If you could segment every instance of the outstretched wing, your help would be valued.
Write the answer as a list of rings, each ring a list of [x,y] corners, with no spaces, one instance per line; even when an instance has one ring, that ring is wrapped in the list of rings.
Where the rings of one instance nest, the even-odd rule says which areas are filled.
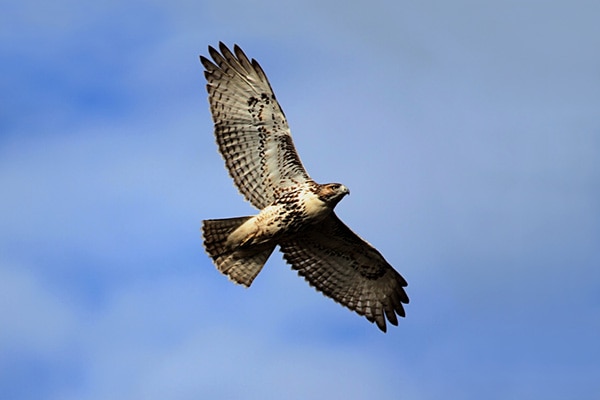
[[[371,322],[375,322],[382,331],[386,332],[386,319],[394,325],[398,324],[397,315],[405,317],[404,304],[408,304],[409,300],[404,288],[407,284],[403,277],[389,264],[377,250],[354,233],[333,213],[328,218],[280,245],[286,261],[315,288],[342,305],[364,316]]]
[[[219,48],[221,53],[209,46],[209,52],[214,62],[202,56],[200,58],[205,70],[211,112],[215,126],[215,134],[220,152],[224,158],[229,172],[239,190],[251,204],[260,209],[272,203],[276,189],[305,182],[310,179],[296,152],[285,116],[260,65],[254,59],[250,61],[240,48],[235,44],[233,53],[221,42]]]

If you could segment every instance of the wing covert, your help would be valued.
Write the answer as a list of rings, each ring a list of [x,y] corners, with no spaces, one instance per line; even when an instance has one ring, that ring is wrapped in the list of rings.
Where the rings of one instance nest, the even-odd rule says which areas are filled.
[[[233,54],[223,43],[219,43],[220,53],[209,45],[209,53],[214,62],[202,56],[200,58],[204,67],[211,113],[215,127],[215,135],[219,150],[224,159],[229,173],[238,189],[252,205],[262,209],[273,202],[277,188],[305,182],[310,179],[297,154],[286,118],[276,99],[266,75],[256,60],[250,61],[240,48],[235,44]]]
[[[382,331],[386,332],[386,319],[394,325],[398,324],[397,315],[405,317],[404,304],[408,304],[409,300],[404,288],[407,284],[403,277],[389,264],[377,250],[349,229],[333,212],[328,218],[287,241],[279,243],[285,260],[316,289],[342,305],[364,316],[371,322],[375,322]]]

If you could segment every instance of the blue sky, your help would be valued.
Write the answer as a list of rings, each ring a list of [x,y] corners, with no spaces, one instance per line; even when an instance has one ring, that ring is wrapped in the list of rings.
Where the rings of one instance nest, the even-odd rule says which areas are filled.
[[[231,398],[352,399],[595,399],[600,390],[600,162],[600,5],[593,1],[548,2],[402,1],[340,2],[149,1],[25,1],[3,4],[0,34],[0,397],[15,399],[227,399]],[[199,54],[221,41],[238,44],[262,64],[286,113],[302,160],[314,180],[343,182],[353,193],[337,206],[338,215],[359,234],[375,245],[409,282],[407,318],[385,333],[312,290],[275,253],[250,289],[235,286],[218,273],[202,249],[199,228],[202,219],[248,215],[256,212],[235,190],[214,143]]]

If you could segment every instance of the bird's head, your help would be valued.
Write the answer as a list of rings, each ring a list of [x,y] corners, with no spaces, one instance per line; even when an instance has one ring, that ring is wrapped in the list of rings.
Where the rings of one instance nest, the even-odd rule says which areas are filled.
[[[345,195],[351,194],[348,188],[342,184],[338,183],[330,183],[328,184],[320,185],[317,194],[321,200],[328,204],[333,208]]]

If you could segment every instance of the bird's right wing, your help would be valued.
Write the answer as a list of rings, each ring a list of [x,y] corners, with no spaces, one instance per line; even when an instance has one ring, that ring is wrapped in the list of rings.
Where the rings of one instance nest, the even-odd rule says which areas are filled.
[[[277,189],[307,182],[310,178],[300,160],[292,140],[288,123],[263,70],[255,60],[250,61],[240,48],[235,44],[233,54],[223,43],[219,43],[220,52],[209,46],[209,53],[214,62],[202,56],[200,58],[205,70],[210,107],[215,127],[215,134],[220,152],[225,160],[226,166],[238,189],[255,207],[262,209],[273,202]]]

